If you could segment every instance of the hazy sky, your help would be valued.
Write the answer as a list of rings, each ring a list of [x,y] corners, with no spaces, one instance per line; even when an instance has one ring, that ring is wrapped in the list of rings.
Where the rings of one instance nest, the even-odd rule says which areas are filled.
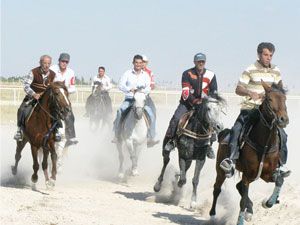
[[[108,74],[115,80],[119,79],[123,72],[131,67],[132,58],[134,54],[146,54],[150,60],[150,66],[156,75],[156,79],[160,81],[171,81],[176,84],[180,84],[181,75],[184,70],[193,66],[193,55],[198,52],[204,52],[207,56],[207,67],[216,73],[220,90],[234,91],[235,85],[242,71],[250,64],[256,60],[256,48],[259,42],[266,41],[273,42],[277,48],[272,62],[278,65],[282,72],[283,81],[290,91],[300,93],[299,75],[300,65],[298,58],[300,50],[300,0],[248,0],[207,1],[197,0],[92,0],[1,0],[1,76],[25,75],[30,69],[38,65],[39,57],[43,54],[50,54],[56,63],[60,52],[68,52],[71,56],[70,67],[74,69],[77,75],[87,78],[96,75],[98,66],[105,66]]]

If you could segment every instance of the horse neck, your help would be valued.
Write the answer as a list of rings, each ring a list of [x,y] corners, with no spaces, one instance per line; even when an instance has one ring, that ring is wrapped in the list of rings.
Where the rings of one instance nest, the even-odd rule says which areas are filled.
[[[266,126],[265,121],[265,120],[261,115],[258,123],[254,125],[249,136],[250,136],[251,140],[255,140],[255,142],[262,146],[264,146],[268,144],[269,146],[276,143],[277,131],[277,126],[273,125],[270,127]],[[266,119],[266,115],[262,112],[262,113]],[[268,141],[269,138],[269,143],[267,143]]]
[[[49,114],[51,115],[50,103],[50,99],[48,94],[45,92],[42,96],[40,100],[39,101],[39,110],[38,114],[43,115],[50,118],[49,115]]]

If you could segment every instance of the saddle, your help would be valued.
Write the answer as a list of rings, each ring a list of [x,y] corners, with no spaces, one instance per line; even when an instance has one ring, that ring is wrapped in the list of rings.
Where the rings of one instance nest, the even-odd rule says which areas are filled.
[[[27,121],[29,120],[37,104],[37,101],[35,100],[29,100],[27,101],[26,101],[24,106],[23,106],[21,114],[20,119],[21,128],[24,129]]]

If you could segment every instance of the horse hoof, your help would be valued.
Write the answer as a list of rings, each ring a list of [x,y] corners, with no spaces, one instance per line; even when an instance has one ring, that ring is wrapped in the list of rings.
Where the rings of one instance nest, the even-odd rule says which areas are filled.
[[[244,217],[247,222],[250,222],[252,219],[253,214],[248,212],[245,212],[245,217]]]
[[[159,192],[161,188],[161,183],[159,182],[157,182],[154,187],[154,191],[157,192]]]
[[[118,175],[119,180],[120,179],[123,179],[124,177],[124,173],[120,172]]]
[[[31,183],[31,188],[33,191],[37,191],[36,183],[31,182],[33,183]]]
[[[214,216],[213,214],[212,216],[210,211],[210,219],[211,221],[215,221],[216,219],[215,213]]]
[[[12,174],[15,175],[17,174],[17,168],[15,166],[11,166]]]
[[[187,181],[179,180],[177,184],[180,189],[186,182]]]
[[[190,205],[191,210],[192,209],[196,209],[196,204],[197,206],[196,201],[192,201]]]
[[[262,202],[262,207],[268,209],[272,207],[272,205],[268,203],[268,199],[264,199]]]
[[[46,181],[46,185],[47,189],[53,189],[55,186],[55,179],[54,181],[51,177],[50,179]]]
[[[132,176],[138,176],[139,174],[137,169],[133,169],[132,172]]]

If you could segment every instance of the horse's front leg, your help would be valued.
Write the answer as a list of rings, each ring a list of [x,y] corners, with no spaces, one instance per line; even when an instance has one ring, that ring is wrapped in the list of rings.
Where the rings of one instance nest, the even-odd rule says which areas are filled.
[[[57,172],[57,154],[55,150],[55,146],[54,141],[51,141],[49,144],[49,150],[50,152],[52,165],[51,176],[48,182],[47,181],[47,185],[49,188],[53,188],[55,185],[56,178]]]
[[[119,166],[118,177],[121,179],[125,178],[124,177],[124,156],[122,146],[122,142],[117,141],[119,142],[116,144],[117,146],[119,158]]]
[[[154,190],[155,192],[159,192],[161,188],[161,183],[162,185],[163,178],[165,171],[166,168],[170,160],[170,151],[166,151],[164,149],[162,154],[163,156],[163,165],[160,176],[159,176],[158,180],[154,186]]]
[[[31,145],[31,150],[33,161],[33,168],[34,172],[31,178],[32,183],[33,181],[32,189],[36,189],[35,183],[38,181],[38,174],[37,174],[39,169],[38,156],[38,147],[37,147],[33,145]]]
[[[179,155],[179,161],[180,173],[180,177],[177,185],[179,186],[177,187],[182,187],[186,182],[186,172],[189,168],[191,164],[192,160],[186,160],[182,158],[181,159]]]
[[[242,198],[241,197],[240,204],[240,211],[238,219],[237,225],[242,225],[244,224],[244,220],[249,221],[247,222],[251,221],[253,213],[252,205],[253,205],[248,195],[249,189],[249,183],[244,176],[243,176],[242,180],[236,185],[236,187],[238,190]]]
[[[131,161],[132,161],[132,165],[131,172],[133,176],[134,176],[138,175],[137,164],[137,153],[135,149],[135,147],[132,140],[130,138],[126,141],[126,145],[129,152]]]
[[[191,204],[190,206],[191,208],[195,208],[196,207],[197,197],[197,185],[198,187],[200,173],[202,169],[205,162],[205,158],[204,160],[196,160],[196,162],[194,174],[193,181],[192,180],[193,187],[193,191],[191,200]]]
[[[16,153],[15,154],[15,165],[13,166],[11,166],[13,176],[17,174],[17,170],[19,161],[21,158],[21,153],[23,149],[27,142],[27,139],[24,137],[22,141],[17,141]]]
[[[267,199],[263,201],[262,206],[265,208],[271,208],[274,204],[279,203],[278,196],[279,198],[280,191],[284,181],[284,178],[279,174],[275,174],[273,180],[274,178],[275,183],[275,187],[271,196]]]
[[[47,148],[43,148],[43,154],[42,167],[44,174],[46,183],[49,179],[48,170],[48,162],[49,150]]]

